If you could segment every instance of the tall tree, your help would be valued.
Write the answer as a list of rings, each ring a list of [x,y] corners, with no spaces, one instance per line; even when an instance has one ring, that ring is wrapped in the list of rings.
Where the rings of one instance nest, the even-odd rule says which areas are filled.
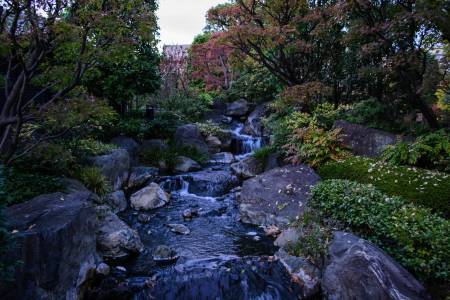
[[[3,67],[4,73],[4,94],[0,101],[0,153],[8,160],[16,150],[23,125],[30,121],[36,121],[53,104],[76,88],[85,74],[101,62],[118,59],[129,54],[137,44],[147,41],[152,43],[155,38],[156,18],[151,6],[153,1],[143,0],[49,0],[13,0],[0,2],[0,39],[6,63]]]

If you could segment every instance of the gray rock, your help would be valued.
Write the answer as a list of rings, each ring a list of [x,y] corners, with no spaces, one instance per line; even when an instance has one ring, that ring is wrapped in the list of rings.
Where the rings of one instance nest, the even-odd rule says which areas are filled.
[[[97,275],[98,274],[100,274],[105,276],[109,275],[110,271],[110,266],[105,263],[100,263],[96,268]]]
[[[141,252],[144,248],[144,247],[137,232],[124,223],[118,216],[113,213],[108,213],[105,217],[100,219],[100,225],[97,234],[97,243],[102,256],[108,259],[120,259]]]
[[[244,223],[249,223],[259,225],[276,225],[280,227],[287,225],[302,215],[307,205],[310,198],[310,188],[320,180],[319,176],[309,167],[305,165],[300,165],[296,166],[288,166],[271,170],[255,177],[244,182],[242,189],[239,208],[241,219]]]
[[[290,279],[301,287],[301,299],[309,299],[319,293],[320,289],[321,272],[317,267],[307,260],[307,259],[290,255],[282,249],[281,249],[275,253],[275,257],[283,264],[290,275],[292,279]]]
[[[222,153],[217,153],[212,155],[209,162],[219,164],[217,163],[224,164],[230,164],[234,162],[235,160],[235,158],[233,154],[229,152],[220,152]]]
[[[182,224],[167,224],[167,226],[171,229],[169,230],[175,233],[183,235],[187,235],[190,234],[190,231],[188,227]]]
[[[229,172],[221,170],[215,171],[203,171],[192,173],[183,177],[189,184],[189,192],[201,196],[219,196],[224,194],[228,192],[233,188],[238,185],[238,181],[236,177],[230,174]]]
[[[114,191],[119,190],[123,187],[126,182],[128,178],[130,165],[130,157],[127,151],[123,149],[115,149],[111,153],[104,155],[93,157],[93,165],[99,168],[101,172],[111,183]]]
[[[123,211],[126,210],[128,205],[127,202],[124,192],[121,190],[108,194],[105,198],[106,202],[111,208],[114,213],[118,213]]]
[[[265,115],[267,111],[267,108],[265,104],[260,104],[262,105],[259,105],[251,112],[246,121],[243,129],[243,133],[254,136],[263,136],[262,120]]]
[[[78,299],[82,297],[83,285],[87,284],[94,274],[97,264],[100,260],[96,250],[96,242],[95,231],[97,224],[97,219],[95,210],[91,200],[91,192],[78,192],[69,194],[59,193],[39,196],[29,201],[6,208],[5,213],[8,229],[15,232],[15,250],[7,255],[9,261],[21,261],[13,275],[15,280],[10,283],[0,284],[0,293],[2,299]]]
[[[156,248],[156,249],[153,254],[153,260],[159,262],[172,262],[177,260],[179,256],[177,255],[176,251],[171,248],[165,245],[161,245]]]
[[[90,192],[82,183],[75,179],[63,178],[63,183],[65,186],[65,192],[68,194],[80,192]]]
[[[243,99],[240,99],[227,105],[226,114],[227,116],[238,117],[246,116],[249,111],[249,106],[247,101]]]
[[[325,298],[330,299],[394,299],[398,300],[409,299],[430,299],[422,285],[409,273],[389,256],[380,249],[367,241],[345,232],[335,232],[328,251],[328,258],[323,276],[322,287]]]
[[[132,189],[139,188],[143,186],[150,181],[153,181],[157,176],[159,172],[160,171],[156,168],[152,167],[145,167],[141,166],[139,167],[135,167],[131,169],[130,174],[128,181],[128,188]]]
[[[274,243],[274,245],[281,248],[285,248],[290,245],[292,245],[298,241],[300,237],[300,232],[295,228],[290,227],[285,230],[282,231],[282,232],[277,238]]]
[[[185,146],[195,148],[199,152],[205,155],[208,155],[208,146],[205,142],[201,134],[196,125],[192,124],[189,124],[178,127],[175,134],[175,141],[177,146],[181,147]]]
[[[209,152],[213,154],[216,153],[220,152],[222,145],[222,143],[219,138],[218,138],[214,136],[209,136],[206,138],[206,142],[209,148]]]
[[[113,138],[110,143],[117,145],[119,148],[127,150],[130,156],[131,157],[135,157],[137,153],[139,145],[134,139],[124,136],[120,136]]]
[[[150,222],[150,221],[152,218],[152,216],[146,214],[140,213],[142,214],[139,214],[137,218],[140,223],[145,223],[143,224]]]
[[[264,171],[264,167],[262,163],[261,163],[252,156],[250,156],[238,162],[231,165],[231,169],[233,173],[237,176],[242,179],[248,179],[254,177],[259,174],[260,174]]]
[[[182,215],[184,219],[190,220],[191,219],[196,216],[198,216],[198,210],[189,208],[185,210],[184,210]]]
[[[173,171],[176,173],[184,173],[188,172],[197,171],[201,169],[201,165],[195,161],[187,157],[183,156],[180,156],[176,158],[176,164]]]
[[[334,128],[340,128],[343,135],[343,144],[352,150],[353,154],[373,157],[380,155],[386,146],[395,144],[398,141],[410,141],[410,138],[375,129],[369,128],[362,125],[354,124],[341,120],[334,122]]]
[[[149,210],[159,208],[166,205],[170,199],[170,195],[160,188],[158,184],[152,183],[148,186],[139,191],[133,194],[130,199],[131,207],[136,210]]]
[[[221,121],[222,123],[227,124],[231,124],[233,120],[232,117],[224,116],[222,116]]]

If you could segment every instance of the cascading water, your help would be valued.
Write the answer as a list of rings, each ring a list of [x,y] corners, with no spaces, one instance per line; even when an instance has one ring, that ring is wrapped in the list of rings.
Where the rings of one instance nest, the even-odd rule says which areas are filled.
[[[253,154],[255,150],[261,148],[262,144],[262,138],[248,135],[242,133],[244,125],[240,123],[235,129],[231,131],[234,141],[235,154],[236,159],[240,160]]]
[[[211,164],[201,171],[160,178],[160,186],[171,195],[170,204],[152,212],[150,221],[146,223],[139,223],[138,213],[131,210],[125,212],[120,216],[138,232],[145,247],[145,251],[135,258],[124,263],[126,274],[113,268],[112,278],[120,283],[115,284],[116,289],[111,289],[106,280],[104,288],[99,288],[106,296],[95,294],[92,299],[200,299],[296,299],[295,288],[285,270],[279,263],[266,258],[275,252],[272,239],[265,236],[262,229],[239,222],[239,213],[236,193],[232,190],[239,185],[237,178],[231,174],[230,165],[218,162]],[[237,144],[235,157],[238,161],[250,155],[261,146],[262,142],[261,138],[242,134],[243,125],[239,124],[232,132],[233,138]],[[179,258],[173,265],[161,265],[154,261],[152,254],[159,245],[166,245],[175,250]],[[178,235],[170,231],[167,224],[183,224],[190,229],[190,234]],[[184,213],[188,210],[196,212],[196,216],[188,220],[184,218]],[[126,297],[118,297],[117,290],[126,290]]]

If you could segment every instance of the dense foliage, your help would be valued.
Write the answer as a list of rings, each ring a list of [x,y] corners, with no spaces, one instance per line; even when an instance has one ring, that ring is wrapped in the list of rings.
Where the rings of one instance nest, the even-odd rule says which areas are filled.
[[[433,209],[436,212],[443,213],[446,217],[450,216],[450,176],[449,174],[426,170],[413,167],[395,166],[387,163],[367,158],[357,157],[352,157],[345,160],[326,164],[317,170],[322,179],[346,179],[355,181],[366,184],[371,184],[388,195],[393,196],[401,196],[404,200]]]
[[[313,188],[312,206],[318,209],[324,217],[330,217],[342,222],[358,234],[370,240],[394,257],[397,261],[422,279],[430,281],[437,280],[450,281],[450,221],[444,219],[440,216],[433,213],[428,209],[408,203],[399,197],[391,197],[379,191],[371,185],[365,185],[345,180],[332,180],[321,182]]]
[[[382,157],[384,160],[397,165],[407,165],[416,166],[424,168],[437,169],[443,171],[450,172],[450,135],[443,130],[438,131],[418,137],[413,143],[400,142],[393,146],[388,146],[383,152]]]

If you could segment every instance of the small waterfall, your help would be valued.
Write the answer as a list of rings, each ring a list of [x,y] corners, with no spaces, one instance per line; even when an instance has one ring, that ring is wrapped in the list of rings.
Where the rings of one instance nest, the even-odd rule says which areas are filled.
[[[235,154],[237,159],[242,159],[251,155],[255,152],[254,151],[262,147],[262,138],[248,135],[241,133],[244,127],[244,124],[239,124],[233,131],[232,129],[233,139],[234,145],[233,146]]]

